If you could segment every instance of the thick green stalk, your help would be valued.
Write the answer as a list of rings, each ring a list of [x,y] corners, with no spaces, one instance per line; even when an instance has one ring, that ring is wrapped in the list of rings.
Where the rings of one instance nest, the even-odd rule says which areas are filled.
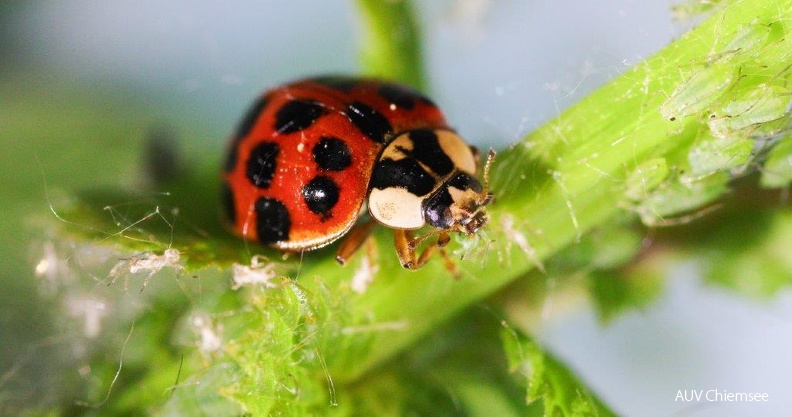
[[[582,234],[616,215],[627,215],[621,208],[631,203],[626,190],[635,188],[634,178],[644,179],[641,169],[660,161],[672,167],[673,175],[684,175],[687,151],[703,133],[709,121],[698,114],[714,101],[729,102],[745,92],[727,83],[696,86],[700,91],[689,91],[698,73],[714,67],[740,75],[748,61],[771,63],[788,56],[791,51],[786,25],[792,18],[792,2],[747,0],[730,4],[694,30],[585,99],[499,155],[493,167],[492,189],[496,196],[487,233],[492,242],[478,241],[478,251],[459,263],[462,279],[453,280],[438,260],[416,273],[399,273],[388,238],[378,239],[380,271],[369,290],[352,302],[351,325],[370,330],[350,332],[338,342],[344,351],[328,359],[329,372],[338,381],[351,381],[386,360],[464,308],[479,301],[539,265],[539,261],[579,239]],[[331,282],[349,280],[352,272],[338,268],[328,260],[303,269],[304,274],[321,276]],[[760,42],[745,42],[744,30],[753,26],[772,27],[774,34]],[[663,206],[646,208],[651,212],[662,212]],[[650,188],[642,192],[648,200]],[[738,52],[730,52],[736,42]]]
[[[401,81],[422,90],[425,86],[419,26],[409,0],[356,0],[363,22],[363,45],[361,56],[364,72],[368,75]]]

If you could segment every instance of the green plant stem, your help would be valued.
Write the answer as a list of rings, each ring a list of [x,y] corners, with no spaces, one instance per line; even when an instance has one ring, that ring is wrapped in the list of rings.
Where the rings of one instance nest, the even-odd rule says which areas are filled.
[[[350,333],[338,342],[345,352],[328,359],[330,372],[337,382],[354,380],[379,363],[391,357],[450,317],[520,277],[548,256],[579,239],[583,233],[623,211],[625,179],[642,163],[650,159],[675,155],[690,147],[703,123],[698,117],[677,118],[673,121],[663,118],[660,107],[686,79],[683,69],[707,63],[715,47],[737,37],[741,29],[751,24],[766,24],[792,21],[792,3],[779,1],[745,0],[730,4],[694,30],[600,89],[499,155],[493,167],[492,188],[498,199],[492,207],[488,234],[493,243],[479,242],[479,247],[489,247],[485,254],[474,254],[459,264],[463,278],[453,280],[439,261],[431,262],[418,273],[395,275],[399,267],[393,263],[392,244],[381,232],[378,249],[381,271],[367,293],[355,300],[350,324],[371,327],[371,331]],[[330,260],[306,267],[304,274],[321,276],[331,282],[349,280],[352,271],[337,268]],[[758,60],[774,60],[779,52],[757,45],[752,52]],[[742,61],[725,58],[717,63],[739,72]],[[531,245],[525,252],[515,241],[519,234]],[[362,1],[369,13],[374,2]]]
[[[411,85],[419,89],[424,89],[425,85],[421,47],[421,34],[410,0],[356,0],[363,23],[363,45],[361,55],[364,71],[368,75],[400,81]]]

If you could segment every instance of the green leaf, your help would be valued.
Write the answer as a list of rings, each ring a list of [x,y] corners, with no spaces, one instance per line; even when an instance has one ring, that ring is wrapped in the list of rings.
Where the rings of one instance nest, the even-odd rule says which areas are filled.
[[[540,347],[535,341],[511,328],[504,328],[501,332],[501,339],[504,346],[509,364],[509,368],[512,373],[518,373],[525,378],[525,385],[527,389],[526,400],[529,404],[539,400],[544,406],[544,416],[611,416],[615,414],[608,408],[568,369],[559,361]]]
[[[351,385],[354,393],[352,402],[365,405],[355,414],[376,415],[458,415],[541,416],[540,406],[525,404],[520,381],[507,374],[507,362],[499,338],[501,322],[490,307],[481,305],[473,307],[449,322],[437,327],[433,332],[420,340],[409,350],[362,380]],[[383,413],[382,409],[389,409],[390,413]]]
[[[672,9],[675,19],[680,20],[698,17],[703,14],[710,12],[721,4],[723,0],[685,0],[673,5]]]
[[[506,304],[512,307],[519,306],[519,316],[511,315],[512,320],[519,321],[531,329],[540,320],[545,311],[548,296],[555,300],[554,304],[566,305],[581,298],[581,289],[587,291],[595,306],[601,322],[606,324],[623,312],[647,308],[660,296],[663,285],[664,272],[677,257],[667,256],[663,250],[656,250],[647,244],[646,229],[636,226],[629,218],[618,222],[608,223],[600,226],[583,236],[580,242],[563,249],[544,262],[545,271],[532,271],[520,282],[503,291]]]
[[[67,222],[63,232],[65,238],[111,245],[137,255],[145,253],[144,257],[162,256],[167,248],[175,250],[179,253],[179,262],[188,274],[211,267],[228,268],[235,263],[243,262],[248,263],[253,255],[271,253],[256,245],[251,245],[231,235],[221,222],[219,212],[219,194],[216,190],[218,183],[214,171],[216,166],[194,161],[189,166],[200,167],[194,171],[184,173],[165,183],[125,190],[97,189],[83,191],[77,196],[77,200],[56,206],[59,216]]]
[[[766,298],[777,294],[792,285],[792,262],[787,253],[792,244],[792,213],[785,209],[747,208],[740,209],[736,207],[725,211],[704,224],[692,226],[683,231],[685,239],[678,249],[681,255],[693,259],[702,268],[702,272],[707,282],[729,288],[741,294],[759,298]],[[765,197],[772,199],[775,195],[769,195]]]
[[[658,299],[663,288],[663,274],[656,268],[644,262],[619,269],[592,272],[587,276],[590,283],[590,291],[596,306],[598,315],[601,322],[606,324],[622,313],[646,308]]]
[[[778,188],[788,186],[792,180],[792,136],[785,135],[779,139],[778,143],[769,152],[761,175],[760,186],[767,188]]]
[[[70,412],[91,415],[131,415],[148,414],[158,409],[178,390],[176,397],[182,399],[181,384],[194,379],[194,374],[205,367],[198,350],[181,344],[196,339],[189,320],[196,310],[236,306],[236,300],[229,300],[226,294],[218,292],[216,282],[208,280],[202,284],[194,281],[180,282],[175,275],[160,273],[143,294],[136,289],[127,291],[122,284],[108,286],[82,285],[74,284],[67,291],[72,305],[85,309],[83,318],[66,309],[63,314],[73,321],[90,323],[92,313],[97,326],[101,326],[101,333],[97,335],[88,334],[82,329],[65,329],[69,346],[83,352],[75,354],[80,373],[73,371],[54,378],[74,390],[69,397],[63,399],[62,409]],[[230,414],[236,409],[233,404],[223,400],[217,392],[204,392],[202,396],[195,398],[189,407],[215,410],[215,415]],[[204,289],[206,297],[199,302],[191,302],[191,295],[201,294]],[[81,255],[75,259],[86,260]]]
[[[331,406],[337,403],[335,389],[325,367],[327,355],[338,354],[329,347],[337,336],[339,321],[343,308],[337,304],[332,312],[328,302],[338,302],[341,298],[339,294],[331,295],[320,285],[317,293],[310,293],[293,281],[284,278],[280,288],[253,292],[250,299],[252,310],[234,319],[243,321],[241,334],[228,342],[224,350],[231,362],[236,366],[235,376],[223,390],[223,394],[239,403],[246,412],[252,415],[266,415],[279,414],[296,415],[305,414],[313,408]],[[320,378],[324,372],[328,379]]]
[[[476,307],[452,321],[438,327],[409,350],[356,382],[339,383],[334,372],[326,367],[326,361],[337,354],[338,333],[397,332],[403,330],[397,325],[363,328],[339,327],[345,321],[340,312],[350,309],[351,292],[331,294],[326,289],[318,292],[309,291],[291,280],[283,279],[278,287],[265,290],[251,288],[245,291],[250,297],[250,310],[233,318],[239,332],[229,336],[224,352],[229,366],[209,370],[203,378],[190,381],[190,386],[213,386],[238,404],[243,411],[252,415],[286,414],[291,415],[429,415],[487,415],[496,411],[500,415],[538,415],[536,406],[528,407],[523,401],[517,381],[506,374],[507,362],[502,352],[498,335],[501,323],[487,307]],[[171,409],[183,404],[203,413],[215,406],[215,402],[201,399],[207,394],[191,389],[176,396],[164,408]]]
[[[665,158],[654,158],[649,159],[638,165],[631,175],[626,179],[625,196],[627,200],[634,202],[639,202],[647,196],[666,180],[669,174],[669,169]]]

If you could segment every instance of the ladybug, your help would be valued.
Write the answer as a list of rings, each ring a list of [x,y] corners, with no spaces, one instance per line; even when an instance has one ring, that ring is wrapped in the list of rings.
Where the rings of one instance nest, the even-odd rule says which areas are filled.
[[[261,96],[244,117],[230,139],[223,171],[222,198],[228,223],[235,234],[287,252],[313,250],[329,244],[346,235],[338,250],[337,259],[343,265],[362,244],[378,223],[394,230],[396,251],[402,265],[410,270],[419,268],[450,241],[450,231],[473,236],[487,221],[485,207],[494,200],[488,189],[487,171],[495,152],[490,152],[484,171],[484,185],[475,177],[479,154],[448,126],[442,113],[432,101],[409,87],[376,79],[332,76],[304,79],[272,89]],[[416,249],[425,239],[437,237],[418,255]],[[427,225],[435,229],[414,238],[413,232]]]

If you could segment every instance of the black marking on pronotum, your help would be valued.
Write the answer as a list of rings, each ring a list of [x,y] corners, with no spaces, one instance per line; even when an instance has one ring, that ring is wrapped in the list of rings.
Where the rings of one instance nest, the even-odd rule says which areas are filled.
[[[463,172],[458,172],[452,179],[447,182],[448,186],[454,187],[461,190],[472,189],[475,193],[479,193],[483,190],[481,183],[475,177]]]
[[[279,133],[286,134],[296,132],[304,129],[310,126],[327,111],[321,103],[315,101],[302,99],[296,99],[287,102],[277,111],[274,129]]]
[[[236,223],[236,206],[233,193],[230,188],[228,184],[224,181],[221,186],[221,203],[223,207],[225,215],[226,220],[232,224]]]
[[[409,136],[413,144],[413,149],[408,153],[414,158],[426,166],[438,175],[443,176],[449,174],[455,166],[449,157],[440,146],[437,134],[431,130],[422,129],[410,132]]]
[[[256,228],[259,241],[264,244],[271,244],[276,242],[288,240],[291,224],[291,220],[287,209],[284,204],[276,199],[266,198],[261,197],[257,200],[254,207],[257,217]]]
[[[322,169],[333,171],[340,171],[350,166],[352,162],[350,149],[343,140],[335,137],[322,137],[312,149],[313,157],[318,166]]]
[[[386,135],[392,131],[392,127],[387,119],[380,113],[374,109],[360,102],[353,102],[348,107],[345,112],[350,121],[354,124],[366,135],[372,140],[379,143],[384,143]]]
[[[330,211],[337,203],[339,199],[339,190],[338,186],[331,178],[324,176],[317,176],[311,180],[308,184],[303,187],[302,192],[305,201],[309,209],[313,212],[322,216],[322,221],[330,217]]]
[[[239,123],[231,140],[229,146],[229,151],[225,161],[224,168],[226,172],[231,172],[236,166],[238,155],[238,144],[248,135],[268,104],[269,100],[268,96],[264,95],[257,100],[248,110],[243,118]]]
[[[422,168],[415,159],[409,158],[405,158],[397,161],[390,159],[383,159],[376,164],[372,174],[370,185],[371,188],[385,189],[391,187],[405,188],[411,193],[418,196],[422,196],[427,194],[433,190],[436,184],[436,180]]]
[[[276,160],[279,153],[279,148],[277,144],[273,142],[265,141],[260,143],[252,150],[247,162],[246,173],[247,178],[257,187],[266,189],[270,186],[276,170]]]
[[[316,82],[324,85],[331,88],[344,92],[348,92],[361,82],[357,79],[352,77],[338,76],[326,76],[313,79]]]
[[[394,104],[400,108],[410,110],[414,108],[417,100],[426,98],[416,92],[402,86],[396,84],[386,83],[381,86],[378,90],[378,94],[388,101],[390,103]]]

